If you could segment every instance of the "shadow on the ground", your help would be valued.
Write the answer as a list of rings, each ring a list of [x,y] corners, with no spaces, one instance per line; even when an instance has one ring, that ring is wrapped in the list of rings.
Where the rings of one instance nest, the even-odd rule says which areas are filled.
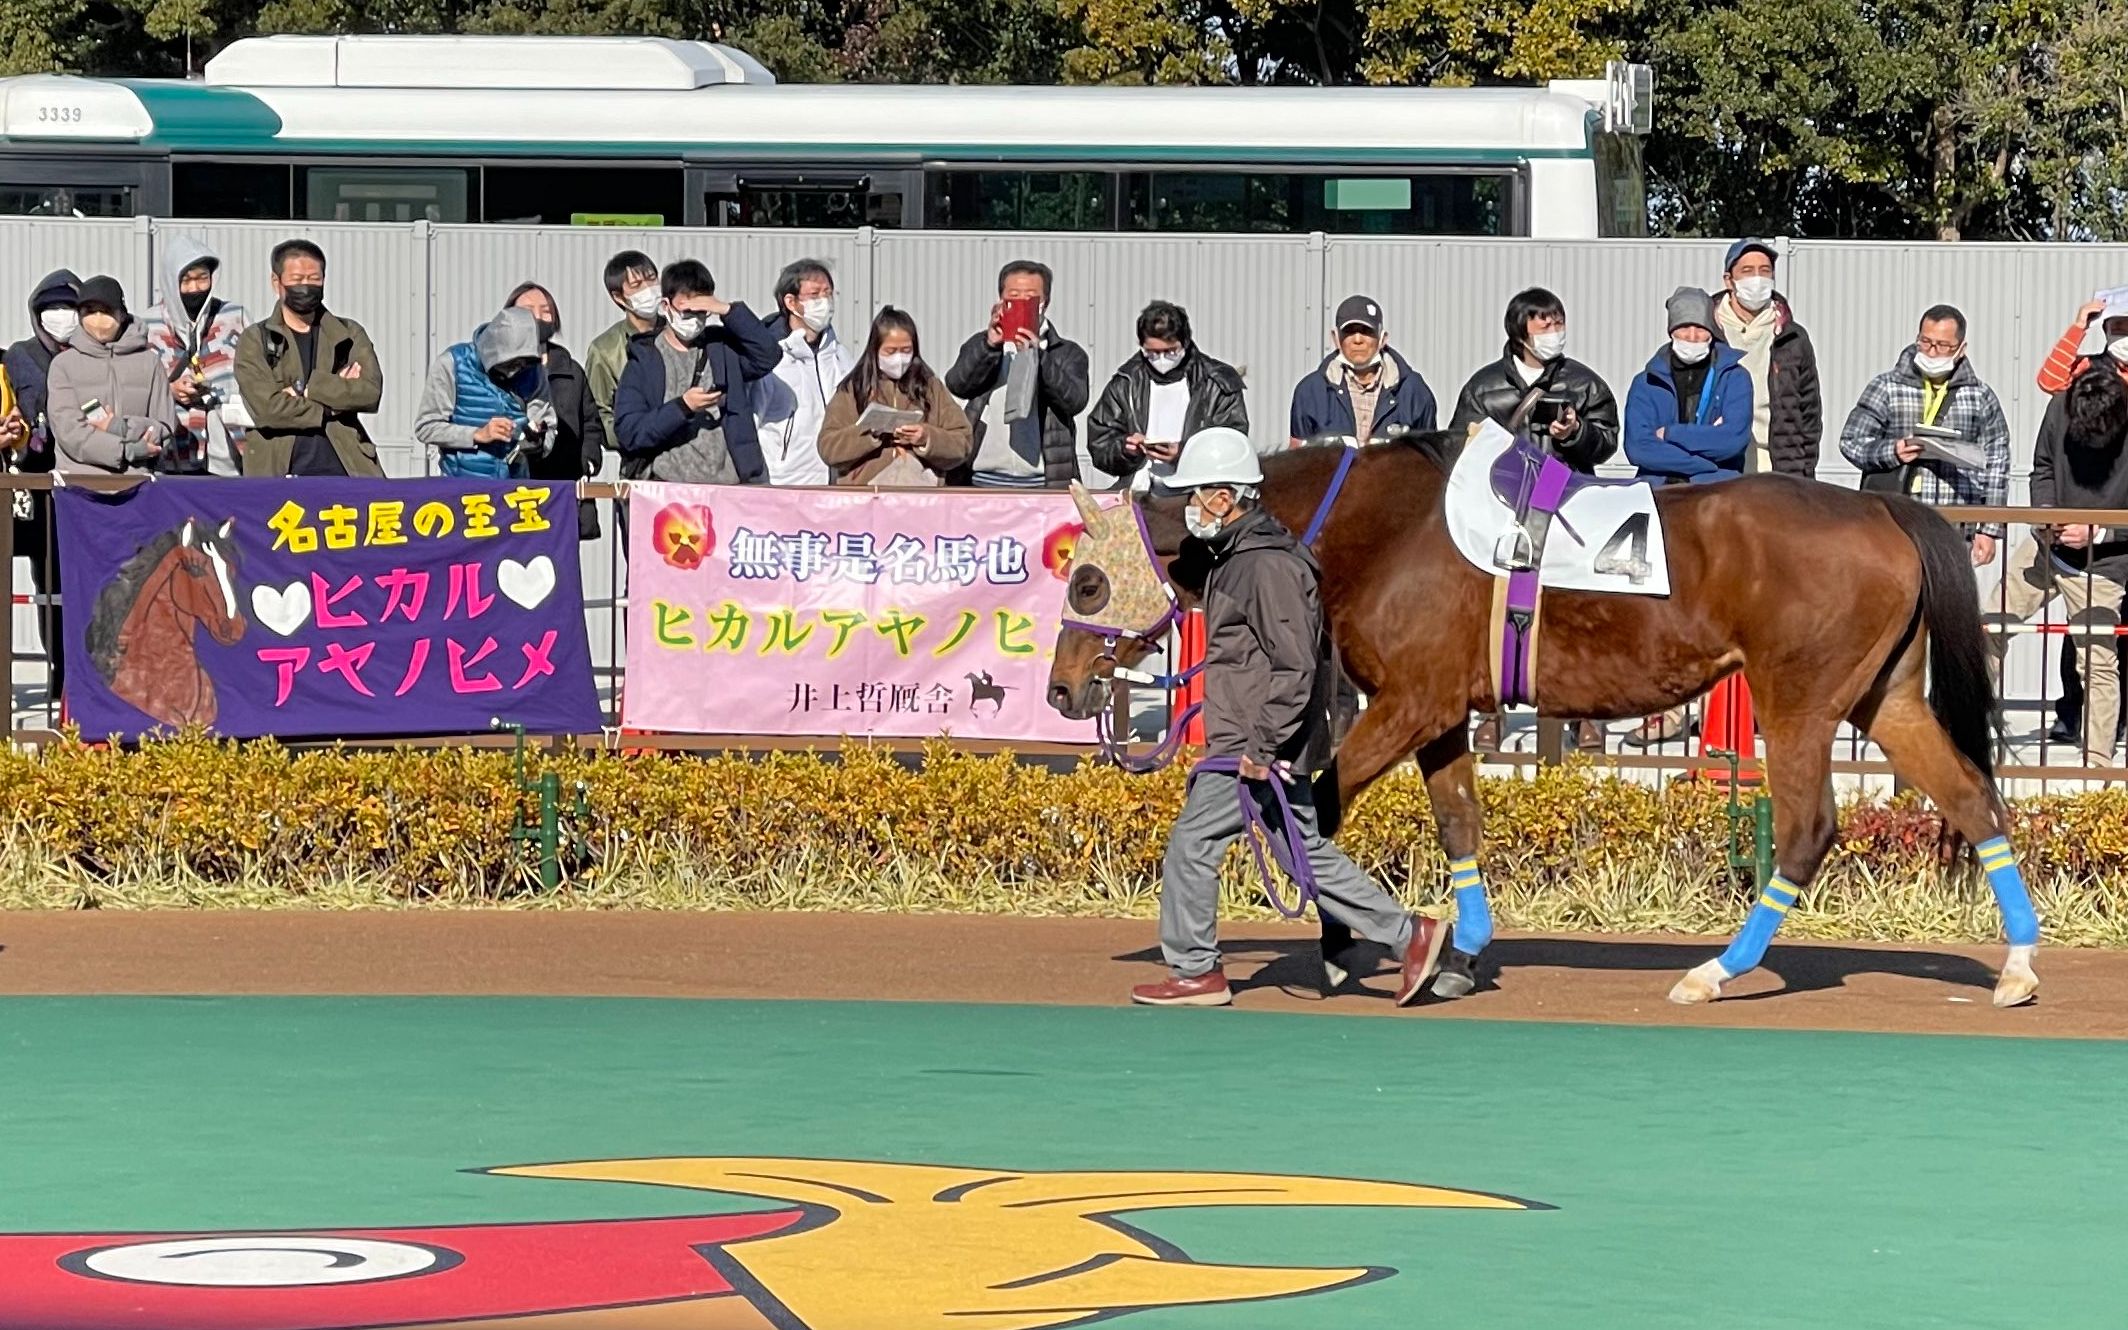
[[[1997,978],[1991,967],[1964,955],[1923,950],[1866,948],[1833,944],[1779,944],[1770,950],[1763,968],[1782,982],[1781,988],[1724,997],[1724,1001],[1756,1001],[1844,987],[1848,978],[1868,974],[1928,980],[1989,991]],[[1681,973],[1718,953],[1708,942],[1624,942],[1590,939],[1502,939],[1489,946],[1484,957],[1485,987],[1491,987],[1500,972],[1526,968]],[[1240,936],[1220,941],[1235,992],[1277,987],[1295,995],[1312,997],[1320,994],[1321,968],[1318,946],[1313,940]],[[1357,981],[1394,970],[1386,949],[1364,941],[1355,946],[1353,979],[1341,993],[1389,999],[1386,989],[1357,987]],[[1115,961],[1159,963],[1162,958],[1158,946],[1114,956]]]

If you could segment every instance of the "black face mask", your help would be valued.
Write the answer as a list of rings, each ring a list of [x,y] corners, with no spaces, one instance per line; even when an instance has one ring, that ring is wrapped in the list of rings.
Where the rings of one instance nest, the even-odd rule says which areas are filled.
[[[526,386],[524,382],[532,368],[530,364],[522,362],[512,362],[492,368],[488,374],[489,380],[499,388],[508,391],[519,391]]]
[[[211,297],[211,291],[200,291],[198,292],[180,292],[180,299],[188,318],[197,319]]]
[[[557,321],[543,320],[536,320],[536,325],[539,344],[543,350],[548,347],[559,332],[559,325]]]
[[[282,292],[283,305],[291,312],[305,318],[311,317],[323,308],[323,286],[318,284],[285,285]]]

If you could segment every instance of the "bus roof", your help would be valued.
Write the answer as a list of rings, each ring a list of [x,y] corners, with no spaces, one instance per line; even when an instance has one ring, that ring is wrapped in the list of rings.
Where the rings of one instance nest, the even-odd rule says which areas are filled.
[[[210,62],[209,81],[87,79],[43,74],[0,80],[0,137],[19,146],[109,144],[184,154],[399,154],[433,156],[921,162],[1282,162],[1286,163],[1495,162],[1588,155],[1603,112],[1582,83],[1556,88],[1206,88],[806,85],[776,84],[744,54],[702,43],[586,38],[266,38],[237,42]]]

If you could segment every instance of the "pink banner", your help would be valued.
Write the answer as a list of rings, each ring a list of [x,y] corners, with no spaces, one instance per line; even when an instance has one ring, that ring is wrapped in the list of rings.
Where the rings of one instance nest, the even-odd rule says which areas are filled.
[[[628,650],[622,721],[630,729],[723,734],[990,738],[1093,743],[1092,723],[1067,721],[1047,705],[1044,694],[1064,599],[1063,575],[1079,525],[1068,495],[987,491],[841,492],[635,482],[630,489]]]

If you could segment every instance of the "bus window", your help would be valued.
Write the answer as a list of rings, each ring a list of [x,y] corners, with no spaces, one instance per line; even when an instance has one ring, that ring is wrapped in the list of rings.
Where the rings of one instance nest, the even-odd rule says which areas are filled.
[[[32,185],[0,183],[0,215],[97,218],[131,217],[138,212],[136,191],[131,187],[115,185]]]
[[[463,223],[473,214],[468,198],[473,193],[469,168],[382,168],[300,167],[306,220],[400,223],[425,220],[440,223]]]
[[[1454,172],[1334,175],[1321,173],[1141,172],[1128,175],[1125,213],[1129,229],[1161,231],[1415,235],[1506,235],[1511,231],[1513,176],[1507,173]]]
[[[895,172],[882,175],[785,174],[754,176],[744,173],[728,176],[705,192],[706,223],[711,226],[821,228],[831,229],[867,226],[897,230],[903,226],[906,189],[903,176]]]
[[[172,165],[173,216],[185,218],[227,218],[285,220],[292,217],[291,198],[293,168],[286,163],[178,162]]]
[[[491,223],[569,225],[576,215],[629,216],[642,225],[681,225],[684,221],[685,171],[679,167],[611,167],[580,164],[538,166],[487,166],[482,173],[482,220]]]
[[[1642,140],[1635,135],[1604,133],[1595,137],[1595,165],[1598,208],[1598,235],[1604,237],[1643,237],[1647,235],[1647,209]]]
[[[1047,230],[1112,230],[1116,177],[1104,172],[980,171],[933,171],[927,176],[927,224],[934,229]]]

